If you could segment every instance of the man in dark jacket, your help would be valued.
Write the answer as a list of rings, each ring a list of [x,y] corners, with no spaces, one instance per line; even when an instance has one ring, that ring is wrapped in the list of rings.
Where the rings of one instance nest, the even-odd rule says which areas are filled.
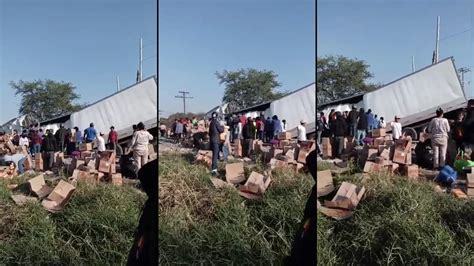
[[[46,160],[46,164],[49,168],[44,170],[51,170],[53,166],[54,158],[54,154],[57,150],[58,152],[58,147],[57,142],[55,137],[52,133],[51,131],[47,130],[46,134],[47,134],[43,142],[42,148],[44,153],[44,157]]]
[[[210,145],[212,152],[212,157],[211,174],[213,175],[217,175],[217,165],[219,153],[219,145],[220,143],[219,134],[224,132],[224,128],[222,127],[217,119],[217,113],[213,111],[211,121],[209,127],[209,131]]]
[[[334,135],[334,139],[335,149],[334,148],[335,157],[339,158],[342,154],[344,146],[344,140],[347,126],[346,122],[341,113],[342,112],[336,112],[336,120],[333,121],[331,125],[331,131]]]
[[[365,113],[364,108],[360,108],[358,116],[357,133],[356,141],[359,145],[363,145],[364,144],[363,141],[365,139],[367,130],[368,130],[368,121],[367,116]]]
[[[316,241],[317,237],[316,230],[317,197],[316,184],[314,184],[304,210],[304,214],[299,228],[295,236],[290,256],[285,259],[284,265],[316,265]],[[316,150],[314,150],[306,156],[306,164],[315,182],[316,182],[316,165],[317,157]]]
[[[273,120],[269,117],[266,118],[264,126],[265,137],[265,141],[266,143],[270,142],[273,138],[274,134]]]
[[[58,143],[58,147],[62,153],[62,150],[63,152],[65,146],[64,146],[66,134],[67,132],[63,125],[60,125],[60,129],[57,131],[55,135],[57,143]]]
[[[255,139],[256,129],[255,125],[253,123],[253,119],[249,116],[248,121],[245,125],[242,130],[242,133],[244,140],[243,157],[248,157],[250,156],[253,140]]]
[[[136,230],[134,242],[129,254],[127,265],[154,265],[158,264],[158,251],[157,234],[158,222],[157,224],[158,217],[156,214],[158,210],[157,202],[158,196],[158,163],[156,159],[147,163],[139,170],[138,175],[142,187],[148,197],[147,201],[146,201],[142,212],[137,230]]]
[[[351,137],[355,137],[356,135],[357,126],[358,120],[358,114],[357,110],[355,106],[353,106],[351,111],[350,111],[348,116],[348,120],[350,131],[350,133],[349,133]]]

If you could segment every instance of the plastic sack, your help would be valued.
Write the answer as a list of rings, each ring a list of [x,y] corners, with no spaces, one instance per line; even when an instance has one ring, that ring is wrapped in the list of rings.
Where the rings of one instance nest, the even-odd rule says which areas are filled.
[[[444,166],[438,175],[438,176],[435,177],[434,181],[442,184],[449,187],[450,186],[451,186],[453,182],[457,179],[457,172],[451,167],[447,165],[445,166]]]
[[[464,169],[465,168],[469,168],[474,167],[474,162],[470,160],[469,159],[468,157],[464,156],[464,153],[462,152],[458,153],[458,154],[454,163],[454,170],[455,168],[457,172],[462,173]]]

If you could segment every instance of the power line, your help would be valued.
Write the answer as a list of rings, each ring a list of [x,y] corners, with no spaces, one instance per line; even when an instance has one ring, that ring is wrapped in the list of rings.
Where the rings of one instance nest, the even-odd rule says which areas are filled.
[[[182,94],[182,96],[174,96],[177,98],[181,98],[183,99],[183,103],[184,115],[186,114],[186,99],[193,99],[193,97],[189,97],[185,95],[190,93],[186,91],[180,91],[178,92]]]
[[[469,28],[471,29],[468,29],[464,31],[450,35],[447,36],[441,39],[440,40],[440,41],[448,39],[459,35],[470,31],[474,29],[474,28]]]

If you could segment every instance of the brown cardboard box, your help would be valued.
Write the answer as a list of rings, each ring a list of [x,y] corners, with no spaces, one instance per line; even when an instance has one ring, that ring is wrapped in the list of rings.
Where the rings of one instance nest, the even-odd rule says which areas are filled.
[[[15,153],[16,151],[16,146],[10,141],[9,140],[6,144],[8,148],[10,151],[10,152]]]
[[[474,188],[474,173],[470,173],[472,174],[467,174],[467,182],[466,184],[468,188]]]
[[[399,170],[399,164],[395,163],[391,163],[393,164],[388,165],[388,167],[387,167],[389,172],[392,174],[397,174]]]
[[[34,167],[31,155],[28,155],[27,154],[26,159],[23,164],[24,166],[25,171],[32,170]]]
[[[301,163],[306,164],[306,158],[308,154],[308,150],[305,150],[303,149],[299,151],[297,162]]]
[[[417,179],[419,176],[419,169],[418,165],[402,165],[400,168],[402,174],[408,177],[413,179]]]
[[[324,158],[327,158],[332,157],[332,146],[330,145],[322,145],[322,153]]]
[[[113,174],[112,177],[112,184],[118,186],[122,186],[123,182],[123,179],[121,174],[119,173],[117,174]]]
[[[239,195],[240,195],[248,199],[255,200],[260,199],[265,192],[269,186],[271,179],[270,175],[266,175],[266,176],[260,174],[256,172],[252,172],[248,179],[244,185],[239,186]]]
[[[283,150],[281,149],[272,148],[270,151],[273,157],[275,157],[279,154],[282,154],[283,156]]]
[[[375,138],[374,141],[374,146],[378,147],[377,148],[381,145],[385,145],[386,140],[385,139],[384,137],[377,137],[379,138]]]
[[[386,132],[385,129],[381,128],[379,129],[374,129],[372,132],[372,136],[375,138],[380,137],[384,137],[386,136]]]
[[[366,173],[377,172],[381,171],[383,166],[370,161],[366,161],[364,167],[363,172]]]
[[[58,167],[62,166],[64,158],[64,153],[62,152],[56,152],[54,155],[55,160],[54,162],[57,167]]]
[[[293,150],[293,154],[294,152],[294,148],[292,146],[288,145],[289,146],[284,146],[283,149],[283,153],[286,155],[289,150]]]
[[[278,133],[278,139],[281,140],[287,140],[291,139],[291,133],[289,132],[282,132]]]
[[[368,151],[368,155],[367,160],[370,161],[374,161],[378,154],[378,150],[376,149],[369,149]]]
[[[240,139],[236,139],[234,142],[235,147],[234,150],[234,156],[238,157],[242,157],[242,148],[241,141]]]
[[[101,153],[100,158],[98,169],[99,173],[100,172],[111,174],[115,174],[115,151],[105,151]]]
[[[423,142],[431,138],[431,134],[422,132],[421,134],[420,132],[419,141],[422,142]]]
[[[75,190],[75,187],[67,182],[61,180],[51,193],[42,203],[43,207],[47,209],[48,211],[53,212],[61,211],[69,200]]]
[[[393,136],[391,135],[385,135],[385,139],[388,141],[393,141]]]
[[[470,197],[474,197],[474,188],[467,188],[467,195]]]
[[[379,156],[378,155],[375,159],[375,163],[378,164],[382,165],[386,165],[386,161],[383,157]]]
[[[38,153],[36,154],[35,155],[35,170],[38,171],[42,171],[44,170],[44,166],[43,155],[42,153]]]
[[[354,185],[347,182],[343,182],[340,187],[335,196],[331,201],[325,201],[326,207],[333,208],[340,208],[348,210],[354,210],[357,206],[362,197],[365,192],[365,187],[358,187]]]
[[[290,163],[294,162],[295,154],[293,149],[288,150],[285,154],[286,158],[287,158],[286,161]]]
[[[84,160],[89,157],[93,158],[91,157],[93,157],[93,152],[91,151],[82,151],[80,155],[80,159]]]
[[[229,183],[234,184],[238,184],[244,181],[245,179],[244,167],[244,163],[240,162],[241,163],[237,163],[227,164],[225,168],[226,168],[226,181]]]
[[[306,165],[299,163],[297,163],[296,166],[296,171],[297,173],[301,172],[301,171],[304,167]]]
[[[43,198],[50,194],[53,189],[46,185],[43,174],[41,174],[29,180],[28,181],[29,187],[31,192],[39,198]]]
[[[96,184],[98,180],[91,172],[79,170],[80,169],[75,169],[72,176],[68,179],[71,181],[73,181],[75,180],[79,182],[83,182],[91,184]]]
[[[79,147],[79,152],[80,150],[82,154],[83,151],[91,151],[93,150],[92,145],[92,143],[82,143],[84,144],[80,144]]]
[[[330,138],[324,137],[321,139],[321,143],[324,147],[324,145],[328,145],[331,146],[331,143]]]
[[[331,193],[334,189],[333,179],[332,175],[331,170],[327,170],[323,171],[318,171],[317,174],[317,197],[325,196]]]
[[[279,168],[284,168],[288,166],[288,163],[284,161],[276,159],[277,158],[272,158],[269,163],[270,166],[272,170]]]

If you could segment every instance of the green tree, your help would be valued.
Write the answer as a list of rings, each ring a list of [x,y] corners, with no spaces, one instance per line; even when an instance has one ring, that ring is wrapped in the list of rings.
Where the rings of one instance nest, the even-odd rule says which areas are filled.
[[[32,117],[37,120],[42,121],[66,114],[72,112],[80,110],[83,106],[75,104],[72,102],[80,97],[74,92],[76,88],[73,84],[64,82],[58,82],[47,79],[45,80],[25,81],[21,80],[17,82],[10,82],[11,87],[15,90],[15,94],[21,96],[21,102],[19,112],[22,115],[26,115]]]
[[[368,71],[369,66],[364,60],[352,59],[342,56],[326,56],[324,57],[318,57],[316,65],[317,69],[317,75],[316,79],[317,83],[317,102],[322,103],[351,96],[358,93],[367,92],[373,90],[380,85],[370,84],[366,81],[374,75]]]
[[[281,85],[277,80],[278,75],[271,71],[264,70],[262,71],[250,68],[251,69],[242,69],[235,71],[230,71],[224,70],[222,73],[216,72],[216,75],[219,80],[219,83],[225,85],[225,91],[223,99],[224,102],[229,103],[229,110],[234,111],[256,105],[268,101],[276,99],[282,96],[283,94],[274,90]]]

